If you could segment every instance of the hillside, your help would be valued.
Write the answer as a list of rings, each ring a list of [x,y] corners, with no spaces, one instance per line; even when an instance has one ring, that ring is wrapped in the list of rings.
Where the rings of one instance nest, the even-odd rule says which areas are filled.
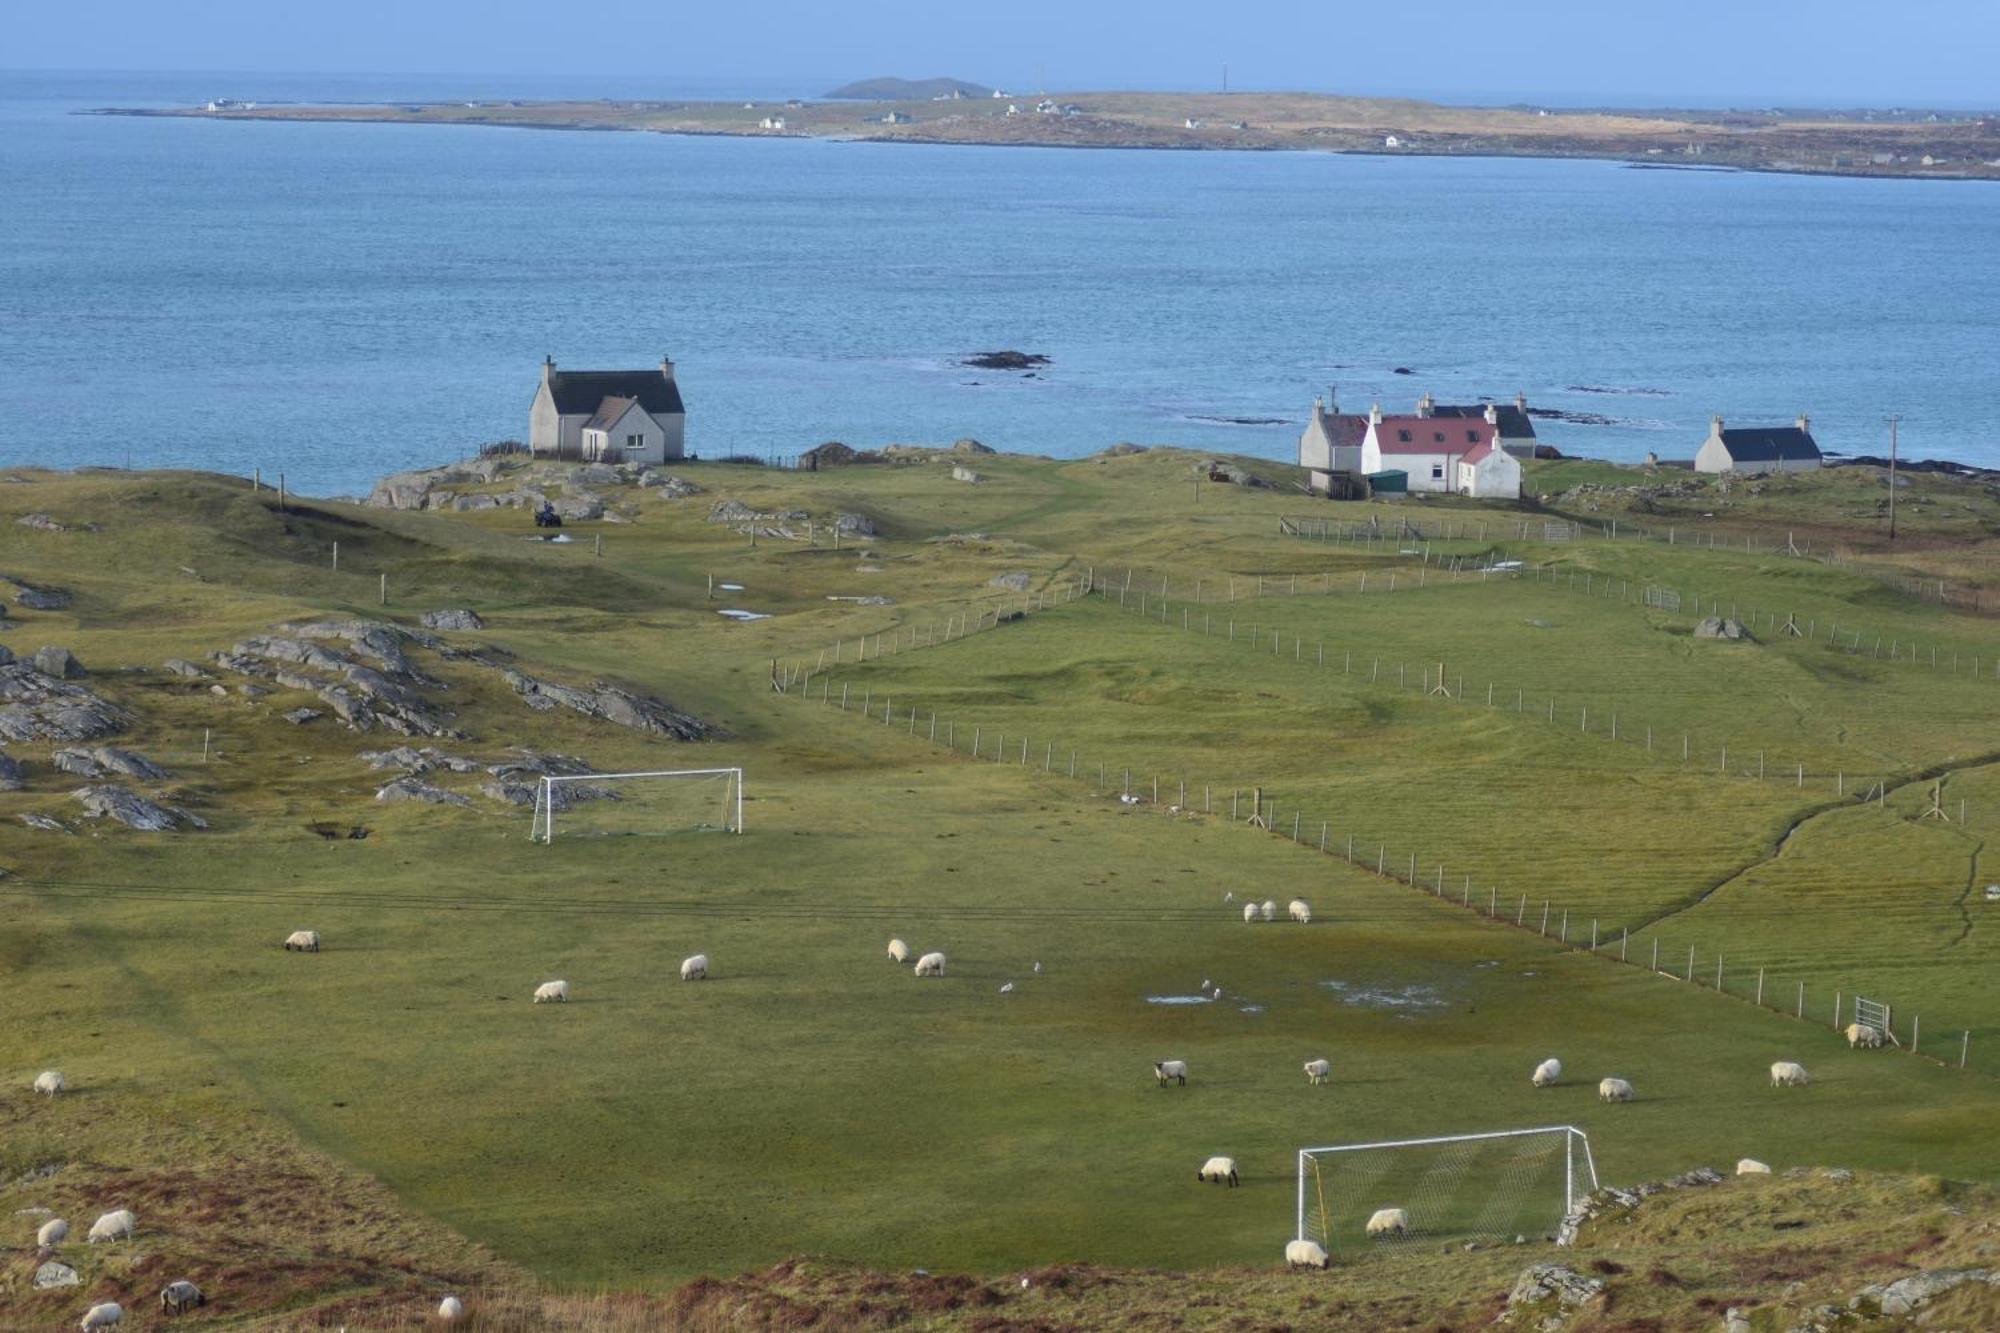
[[[928,100],[955,95],[964,98],[987,98],[993,94],[991,88],[957,79],[944,77],[917,79],[907,79],[895,77],[878,77],[847,83],[822,95],[827,100],[905,101]]]

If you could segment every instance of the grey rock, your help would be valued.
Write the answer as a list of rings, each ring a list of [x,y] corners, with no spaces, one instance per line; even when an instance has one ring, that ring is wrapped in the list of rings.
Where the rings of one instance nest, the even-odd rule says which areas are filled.
[[[983,479],[981,474],[972,469],[957,465],[953,465],[950,475],[953,480],[969,483],[980,483]]]
[[[726,734],[693,716],[681,713],[658,699],[641,696],[617,686],[600,681],[585,689],[542,681],[509,667],[503,675],[528,706],[541,712],[561,706],[629,728],[689,741],[719,737]]]
[[[28,827],[44,831],[59,832],[69,832],[67,826],[53,817],[33,812],[20,814],[19,819]]]
[[[453,495],[448,507],[455,512],[477,512],[499,508],[501,504],[500,498],[491,494],[483,493]]]
[[[990,455],[997,452],[973,438],[966,437],[956,440],[950,448],[952,452],[961,454]]]
[[[301,726],[316,720],[324,715],[321,710],[302,706],[287,711],[281,715],[284,720],[296,726]]]
[[[376,770],[394,768],[412,776],[440,769],[461,773],[479,772],[483,767],[474,760],[448,754],[433,747],[399,746],[387,751],[365,752],[358,756]]]
[[[1024,591],[1029,587],[1031,575],[1026,571],[1010,571],[995,576],[988,581],[989,586],[997,587],[1016,591]]]
[[[604,497],[594,492],[585,490],[574,490],[551,502],[551,506],[557,515],[566,521],[596,520],[602,517],[605,509]]]
[[[268,688],[252,683],[246,682],[240,684],[236,687],[239,694],[246,698],[257,699],[268,696],[271,692]]]
[[[44,1290],[76,1286],[80,1285],[80,1279],[76,1270],[58,1261],[50,1260],[41,1264],[35,1271],[33,1278],[33,1284],[35,1288]]]
[[[405,777],[396,780],[379,789],[376,794],[376,800],[390,803],[413,802],[464,807],[471,804],[465,796],[421,781],[414,777]]]
[[[163,668],[171,674],[193,680],[209,680],[209,674],[196,664],[188,660],[177,658],[169,658],[163,664]]]
[[[1145,452],[1148,447],[1128,442],[1117,442],[1099,451],[1096,457],[1105,458],[1112,458],[1128,456]]]
[[[12,651],[3,644],[0,644],[0,666],[9,665],[15,661],[15,657]]]
[[[672,474],[648,470],[641,473],[638,484],[643,488],[658,489],[669,498],[684,498],[703,493],[704,488],[693,482]]]
[[[863,514],[851,512],[841,512],[836,514],[832,525],[837,532],[858,536],[874,536],[879,535],[877,526],[873,519]]]
[[[596,771],[589,763],[578,757],[552,753],[545,753],[518,747],[512,757],[489,764],[486,771],[497,776],[525,774],[555,776],[571,776],[589,774]]]
[[[1735,1307],[1730,1307],[1725,1312],[1723,1324],[1723,1333],[1752,1333],[1752,1325],[1748,1316],[1745,1312]]]
[[[27,661],[0,665],[0,741],[34,741],[71,742],[95,739],[117,733],[129,723],[129,715],[84,687],[44,674]]]
[[[427,629],[443,631],[471,631],[483,629],[486,622],[474,611],[467,608],[431,610],[423,613],[422,622]]]
[[[166,771],[138,754],[117,748],[100,746],[87,749],[62,749],[52,753],[52,761],[57,768],[81,777],[93,778],[112,773],[153,781],[161,780],[168,776]]]
[[[619,484],[623,479],[619,470],[607,464],[593,462],[577,467],[570,477],[571,483],[577,485],[600,486]]]
[[[1581,1307],[1598,1299],[1602,1294],[1605,1284],[1601,1279],[1585,1276],[1559,1264],[1536,1264],[1523,1271],[1510,1292],[1501,1322],[1517,1324],[1550,1333],[1559,1328]]]
[[[61,523],[48,514],[39,512],[23,515],[16,522],[22,526],[50,532],[62,532],[68,530],[68,525]]]
[[[1755,641],[1740,621],[1728,617],[1708,616],[1698,622],[1693,632],[1695,638],[1709,640],[1742,641]]]
[[[30,659],[34,668],[42,674],[56,679],[69,680],[82,678],[86,673],[83,666],[70,650],[63,647],[46,645],[37,649]]]
[[[2000,1272],[1973,1268],[1927,1270],[1886,1284],[1875,1284],[1864,1288],[1849,1303],[1850,1309],[1866,1309],[1873,1305],[1883,1316],[1909,1315],[1939,1296],[1967,1282],[1979,1282],[2000,1288]]]
[[[66,590],[52,586],[36,584],[13,576],[0,575],[0,580],[13,584],[16,590],[14,597],[16,603],[29,609],[50,611],[64,609],[70,605],[72,595]]]
[[[11,791],[20,790],[24,784],[25,769],[21,762],[0,751],[0,791]]]
[[[1821,1168],[1820,1173],[1822,1177],[1832,1182],[1841,1183],[1851,1182],[1854,1178],[1854,1172],[1848,1168],[1835,1167],[1833,1168]]]
[[[751,521],[765,516],[740,501],[729,497],[717,501],[711,507],[707,521],[715,523],[737,523]]]
[[[492,799],[513,805],[531,807],[538,805],[540,790],[539,781],[524,781],[517,777],[493,777],[480,786],[481,793]],[[551,805],[559,812],[586,801],[621,799],[616,791],[596,784],[576,783],[553,784],[550,789]]]
[[[118,785],[104,784],[77,789],[71,796],[83,806],[86,817],[94,819],[109,818],[128,827],[143,831],[171,831],[184,826],[198,829],[207,827],[206,822],[184,810],[162,805]]]

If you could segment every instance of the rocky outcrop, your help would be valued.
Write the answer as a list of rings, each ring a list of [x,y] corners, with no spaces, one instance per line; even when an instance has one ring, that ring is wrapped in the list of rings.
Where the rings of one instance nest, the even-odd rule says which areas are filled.
[[[116,734],[129,725],[130,715],[80,685],[42,673],[23,661],[0,666],[0,741],[22,741],[73,742],[93,740]]]
[[[81,1280],[75,1269],[56,1260],[49,1260],[39,1265],[35,1270],[32,1281],[36,1289],[44,1290],[78,1286]]]
[[[967,437],[956,440],[950,447],[950,451],[959,454],[982,455],[993,455],[996,451],[973,438]]]
[[[1940,1296],[1968,1282],[1976,1282],[2000,1288],[2000,1270],[1973,1268],[1928,1270],[1884,1284],[1875,1284],[1862,1289],[1849,1303],[1849,1308],[1862,1313],[1895,1316],[1912,1314]]]
[[[434,493],[447,486],[491,483],[507,465],[507,460],[499,456],[435,468],[406,471],[388,475],[378,480],[364,503],[373,507],[410,510],[438,507]],[[443,499],[448,502],[448,493]]]
[[[1028,353],[1010,349],[979,352],[962,359],[960,365],[976,369],[1012,371],[1027,371],[1049,365],[1051,360],[1046,354]]]
[[[1008,571],[995,576],[988,580],[988,585],[1018,592],[1024,591],[1030,586],[1031,576],[1027,571]]]
[[[678,712],[662,701],[600,681],[585,689],[540,680],[510,667],[503,672],[508,683],[531,708],[544,712],[561,706],[632,729],[688,741],[718,738],[726,734],[693,716]]]
[[[163,664],[163,669],[174,675],[193,680],[207,680],[211,678],[209,673],[193,662],[178,658],[169,658]]]
[[[83,778],[96,778],[109,773],[151,781],[163,780],[168,776],[166,771],[142,756],[127,750],[101,746],[84,749],[63,749],[53,752],[52,761],[57,768]]]
[[[1516,1328],[1531,1329],[1539,1333],[1555,1333],[1586,1307],[1601,1299],[1606,1284],[1600,1279],[1583,1275],[1559,1264],[1535,1264],[1522,1272],[1508,1296],[1505,1310],[1496,1323]]]
[[[286,721],[296,726],[302,726],[324,716],[323,711],[309,707],[302,706],[285,711],[281,716]]]
[[[20,821],[27,826],[41,831],[68,832],[68,828],[59,820],[47,815],[33,812],[19,814]]]
[[[1709,616],[1700,620],[1694,628],[1693,634],[1696,639],[1733,641],[1754,641],[1753,637],[1741,622],[1729,617]]]
[[[1094,456],[1100,458],[1113,458],[1129,456],[1142,453],[1147,451],[1147,446],[1122,441],[1113,444],[1099,451]]]
[[[81,788],[72,793],[73,798],[82,804],[85,816],[94,819],[108,818],[133,829],[144,831],[172,831],[182,828],[205,829],[207,825],[205,821],[185,810],[160,804],[118,785],[105,784]]]
[[[405,735],[456,736],[449,713],[432,703],[422,691],[442,688],[442,683],[418,670],[405,651],[405,643],[442,650],[445,642],[432,634],[372,621],[317,621],[280,626],[278,633],[249,638],[216,655],[217,664],[227,670],[267,680],[285,688],[313,692],[345,725],[357,730],[387,729]],[[329,648],[322,640],[344,641],[346,649]]]
[[[443,752],[431,747],[399,746],[387,751],[363,752],[358,757],[374,769],[396,768],[409,775],[416,775],[440,769],[461,773],[478,772],[482,767],[477,761]]]
[[[1702,1166],[1664,1181],[1645,1183],[1628,1190],[1607,1186],[1589,1194],[1562,1220],[1556,1238],[1557,1245],[1566,1247],[1573,1244],[1581,1228],[1587,1223],[1616,1210],[1629,1211],[1638,1207],[1645,1200],[1663,1192],[1711,1186],[1721,1183],[1726,1177],[1713,1168]]]
[[[485,628],[485,622],[476,612],[468,608],[434,610],[423,613],[422,623],[426,629],[441,631],[475,631]]]
[[[836,514],[831,525],[838,533],[855,536],[870,537],[879,535],[877,526],[873,519],[863,514],[851,512],[841,512]]]
[[[44,644],[27,659],[36,670],[46,676],[61,680],[80,679],[87,674],[83,665],[68,648]]]
[[[13,585],[15,589],[14,602],[28,609],[50,611],[65,609],[71,604],[71,595],[66,589],[33,583],[11,575],[0,575],[0,580]]]
[[[387,803],[406,803],[411,802],[466,807],[471,803],[465,796],[425,782],[413,776],[407,776],[393,781],[378,790],[374,799]]]
[[[0,751],[0,791],[16,791],[23,787],[25,779],[25,768],[21,763],[5,753]]]
[[[657,489],[669,499],[685,498],[703,493],[704,488],[693,482],[676,475],[647,469],[641,472],[638,483],[642,488]]]

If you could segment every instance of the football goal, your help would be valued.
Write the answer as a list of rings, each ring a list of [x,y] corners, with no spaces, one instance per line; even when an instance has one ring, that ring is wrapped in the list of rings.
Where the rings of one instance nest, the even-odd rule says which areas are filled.
[[[638,836],[707,831],[742,832],[743,770],[726,768],[542,776],[537,788],[531,839],[551,844],[559,829],[566,836]]]
[[[1315,1240],[1330,1253],[1381,1243],[1552,1236],[1582,1196],[1597,1188],[1596,1171],[1586,1134],[1567,1125],[1300,1149],[1298,1156],[1296,1237]]]

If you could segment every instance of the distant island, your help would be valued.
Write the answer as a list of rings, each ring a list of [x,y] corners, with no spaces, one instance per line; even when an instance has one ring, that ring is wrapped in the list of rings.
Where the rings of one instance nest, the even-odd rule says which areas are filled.
[[[1297,150],[1418,156],[1498,156],[1608,159],[1645,167],[1941,179],[2000,179],[2000,116],[1959,112],[1786,110],[1739,111],[1566,109],[1526,106],[1479,108],[1412,100],[1294,93],[1069,92],[1018,97],[954,79],[871,79],[839,88],[825,101],[465,101],[368,105],[243,104],[226,98],[187,108],[100,109],[96,114],[242,119],[456,124],[533,128],[1071,148]]]
[[[995,89],[952,78],[945,77],[912,80],[894,77],[877,77],[846,84],[822,95],[828,100],[906,101],[987,98],[995,96]]]

